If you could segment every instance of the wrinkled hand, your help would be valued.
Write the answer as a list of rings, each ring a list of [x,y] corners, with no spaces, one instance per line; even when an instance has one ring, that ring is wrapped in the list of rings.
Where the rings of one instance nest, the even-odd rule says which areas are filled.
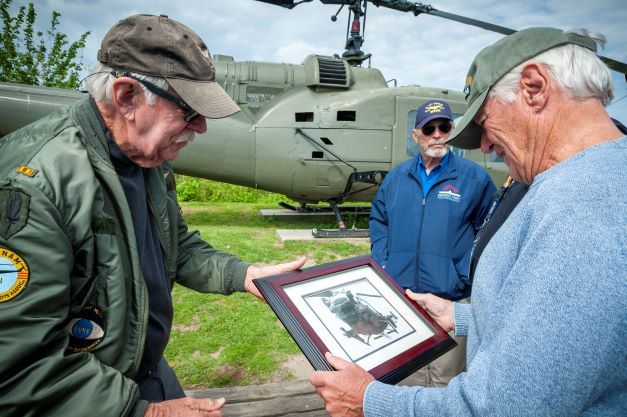
[[[293,271],[301,268],[306,262],[307,258],[303,256],[294,261],[273,265],[249,265],[245,278],[244,288],[250,293],[263,300],[263,297],[253,282],[254,279],[266,276],[282,273]]]
[[[225,399],[221,398],[216,400],[208,399],[201,399],[188,397],[149,404],[144,417],[220,417],[223,415],[218,410],[222,408],[225,403]]]
[[[453,303],[449,300],[444,299],[431,294],[423,294],[415,293],[408,289],[407,288],[406,293],[408,297],[417,302],[443,329],[448,332],[454,329]]]
[[[353,363],[346,361],[327,352],[325,356],[326,360],[338,371],[314,371],[310,377],[310,383],[316,387],[316,392],[325,400],[326,410],[332,417],[338,416],[347,417],[359,417],[363,416],[363,402],[366,389],[369,383],[373,381],[374,377],[357,365]]]

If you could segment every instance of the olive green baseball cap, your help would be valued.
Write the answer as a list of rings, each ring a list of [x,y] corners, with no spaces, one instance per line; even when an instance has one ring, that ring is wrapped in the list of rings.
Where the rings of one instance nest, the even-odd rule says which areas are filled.
[[[552,48],[567,44],[574,44],[582,46],[596,52],[596,44],[593,38],[553,28],[537,27],[524,29],[503,38],[492,45],[485,48],[476,56],[468,72],[464,90],[468,107],[463,117],[456,125],[447,143],[453,146],[466,149],[480,148],[482,129],[473,119],[484,103],[491,89],[501,78],[518,65]]]
[[[142,74],[164,78],[182,99],[197,112],[208,118],[223,118],[240,111],[239,107],[215,80],[215,69],[208,48],[199,36],[186,26],[164,15],[154,15],[140,14],[125,18],[113,26],[104,37],[97,55],[98,61],[115,69],[123,69]]]

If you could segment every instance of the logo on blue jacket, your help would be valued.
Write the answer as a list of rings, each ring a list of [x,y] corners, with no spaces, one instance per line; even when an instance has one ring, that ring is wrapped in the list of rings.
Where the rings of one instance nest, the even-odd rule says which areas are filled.
[[[437,199],[444,199],[459,203],[461,196],[460,190],[454,186],[449,184],[442,188],[438,193]]]

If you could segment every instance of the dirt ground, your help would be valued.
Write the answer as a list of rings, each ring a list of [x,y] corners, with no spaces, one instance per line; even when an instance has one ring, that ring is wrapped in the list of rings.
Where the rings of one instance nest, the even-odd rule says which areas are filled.
[[[304,355],[301,353],[290,356],[282,367],[282,370],[278,374],[279,379],[308,380],[310,376],[314,369]]]

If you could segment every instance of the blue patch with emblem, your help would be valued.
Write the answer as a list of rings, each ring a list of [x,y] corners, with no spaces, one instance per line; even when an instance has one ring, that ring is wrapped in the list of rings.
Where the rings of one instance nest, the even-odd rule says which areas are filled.
[[[70,319],[65,329],[69,336],[69,343],[67,351],[72,353],[90,351],[96,347],[103,339],[105,335],[105,326],[103,314],[99,308],[93,305],[85,305],[74,317]]]

